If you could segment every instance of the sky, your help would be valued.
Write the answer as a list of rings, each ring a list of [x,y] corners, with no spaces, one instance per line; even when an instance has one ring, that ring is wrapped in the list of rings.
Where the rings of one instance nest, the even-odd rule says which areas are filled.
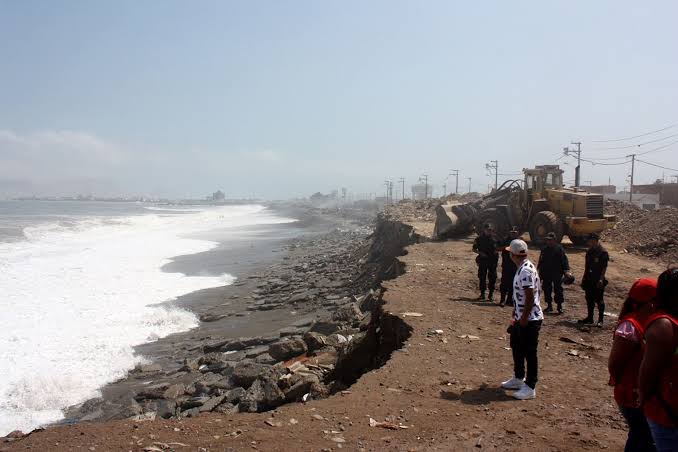
[[[484,191],[492,181],[484,166],[493,159],[499,162],[500,181],[535,164],[562,164],[569,182],[574,178],[573,160],[561,151],[573,141],[582,141],[582,158],[609,165],[582,163],[582,183],[628,185],[627,154],[651,151],[637,158],[669,169],[637,163],[636,184],[678,174],[678,62],[676,55],[678,3],[671,1],[485,1],[481,2],[376,0],[372,1],[131,1],[101,2],[24,0],[2,2],[0,21],[0,195],[49,194],[145,195],[175,197],[202,197],[220,188],[233,197],[288,198],[346,187],[354,196],[384,192],[384,180],[405,178],[406,190],[425,173],[438,195],[447,179],[448,192],[455,186],[449,170],[460,169],[460,190]],[[642,135],[668,127],[662,131],[627,140],[600,142]]]

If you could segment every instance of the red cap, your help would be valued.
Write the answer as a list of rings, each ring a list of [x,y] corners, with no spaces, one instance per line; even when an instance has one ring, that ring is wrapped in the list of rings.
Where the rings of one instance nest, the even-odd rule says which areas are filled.
[[[651,301],[655,299],[657,294],[657,279],[643,278],[636,281],[632,286],[629,293],[629,297],[635,301],[641,303],[646,303]]]

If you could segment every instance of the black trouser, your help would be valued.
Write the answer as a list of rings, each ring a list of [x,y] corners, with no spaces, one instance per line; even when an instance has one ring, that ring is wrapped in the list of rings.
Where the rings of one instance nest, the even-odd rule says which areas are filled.
[[[483,295],[489,286],[489,292],[493,294],[497,278],[497,260],[480,260],[478,263],[478,274],[480,290]]]
[[[588,285],[588,284],[583,287],[585,292],[585,297],[587,304],[588,314],[587,318],[592,320],[594,315],[594,311],[596,306],[598,307],[598,321],[601,322],[603,321],[605,309],[604,296],[605,287],[600,288],[595,285]]]
[[[622,413],[627,422],[629,429],[627,440],[625,447],[624,452],[653,452],[656,450],[649,426],[642,408],[619,407]]]
[[[513,327],[511,332],[510,343],[512,350],[514,365],[514,376],[519,379],[525,378],[525,363],[527,363],[527,377],[524,382],[530,387],[534,389],[538,380],[538,358],[537,354],[538,348],[539,334],[542,322],[541,320],[527,322],[528,324],[522,328],[517,322]]]
[[[544,298],[546,303],[548,307],[552,307],[553,295],[555,295],[555,302],[560,309],[564,301],[564,294],[562,282],[562,276],[545,276],[542,280],[542,286],[544,294]]]
[[[513,304],[513,281],[515,274],[515,272],[502,271],[502,274],[500,283],[500,287],[501,301],[504,301],[506,304],[511,305]]]

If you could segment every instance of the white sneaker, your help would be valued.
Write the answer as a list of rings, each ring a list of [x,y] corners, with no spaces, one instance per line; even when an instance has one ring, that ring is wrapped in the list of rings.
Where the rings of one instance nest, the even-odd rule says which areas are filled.
[[[522,388],[524,384],[524,380],[513,377],[512,378],[506,381],[502,382],[501,387],[505,389],[514,390],[518,390]]]
[[[519,400],[524,400],[535,399],[536,397],[536,390],[529,387],[528,385],[524,384],[520,389],[512,394],[512,398],[513,397]]]

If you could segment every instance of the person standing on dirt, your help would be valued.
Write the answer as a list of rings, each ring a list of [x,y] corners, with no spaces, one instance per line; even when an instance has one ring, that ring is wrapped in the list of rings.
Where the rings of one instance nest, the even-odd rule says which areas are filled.
[[[657,282],[657,297],[656,312],[650,316],[645,325],[645,350],[640,368],[638,383],[641,403],[658,451],[678,451],[678,266],[667,270],[660,275]]]
[[[518,238],[520,234],[517,228],[513,227],[509,233],[508,237],[502,245],[501,249],[502,265],[502,270],[500,284],[500,306],[513,305],[513,279],[517,270],[517,268],[511,257],[511,253],[505,249],[510,245],[511,241]]]
[[[488,299],[491,303],[493,297],[497,276],[498,255],[497,244],[491,224],[485,224],[482,231],[475,240],[473,246],[473,251],[477,253],[476,262],[478,266],[478,273],[480,293],[479,300],[485,300],[485,293],[489,287],[489,295]]]
[[[654,441],[647,421],[639,400],[638,381],[640,367],[643,357],[643,340],[645,332],[645,324],[653,313],[655,306],[657,291],[657,280],[646,278],[637,280],[632,286],[619,314],[619,320],[613,338],[613,343],[610,353],[608,364],[610,376],[610,385],[614,386],[614,398],[628,424],[629,430],[625,452],[646,451],[651,452],[655,450]]]
[[[603,324],[605,310],[604,295],[605,289],[608,283],[605,277],[609,261],[609,254],[600,243],[600,238],[598,234],[592,233],[587,238],[587,242],[588,250],[585,257],[585,268],[581,286],[584,290],[587,304],[588,314],[586,318],[578,321],[579,324],[590,325],[594,323],[594,312],[597,305],[598,308],[598,317],[597,326],[602,328]]]
[[[547,305],[544,313],[549,313],[553,312],[552,302],[555,294],[555,300],[559,314],[563,313],[564,294],[563,287],[563,276],[570,273],[569,261],[563,246],[557,242],[555,233],[549,232],[546,236],[546,245],[541,251],[537,266],[543,287],[544,299]]]
[[[507,250],[511,253],[511,257],[518,269],[514,278],[514,286],[513,295],[514,299],[513,322],[509,329],[514,366],[514,376],[500,385],[503,389],[518,390],[511,395],[518,400],[534,399],[536,395],[536,386],[538,379],[538,347],[539,335],[543,319],[543,314],[540,303],[541,293],[541,286],[537,268],[528,258],[528,246],[523,240],[517,239],[512,241]],[[527,362],[527,374],[525,367]]]

